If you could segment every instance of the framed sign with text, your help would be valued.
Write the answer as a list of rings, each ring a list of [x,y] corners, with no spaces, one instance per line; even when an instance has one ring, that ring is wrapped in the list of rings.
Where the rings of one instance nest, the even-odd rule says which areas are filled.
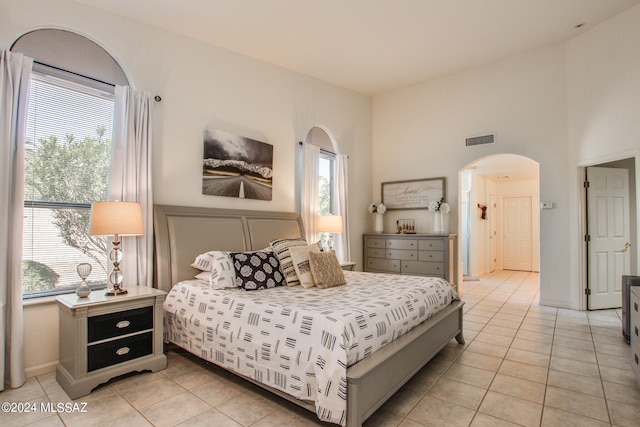
[[[382,202],[387,209],[427,209],[431,201],[439,201],[445,197],[446,181],[444,176],[439,178],[434,178],[404,181],[384,182],[381,184],[382,198]]]

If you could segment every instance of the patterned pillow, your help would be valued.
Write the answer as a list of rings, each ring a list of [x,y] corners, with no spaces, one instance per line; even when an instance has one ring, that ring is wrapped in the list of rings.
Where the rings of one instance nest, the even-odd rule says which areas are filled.
[[[316,286],[322,289],[346,284],[343,271],[337,258],[334,252],[321,252],[319,253],[309,252],[309,262],[312,275]]]
[[[195,260],[191,265],[191,267],[204,271],[211,271],[213,258],[212,255],[213,251],[198,255]]]
[[[212,251],[210,253],[212,257],[212,265],[209,279],[210,287],[213,289],[223,289],[236,287],[236,275],[235,268],[228,252],[224,251]]]
[[[290,249],[294,247],[299,247],[308,245],[304,238],[294,238],[292,239],[282,239],[272,240],[270,243],[271,247],[279,259],[281,268],[286,280],[287,286],[295,286],[301,284],[295,270],[291,256]]]
[[[290,248],[290,253],[295,271],[302,287],[309,288],[316,286],[311,273],[309,261],[309,253],[313,252],[317,253],[321,251],[321,241],[314,244],[302,247],[303,246]]]
[[[233,263],[236,275],[236,286],[245,290],[255,290],[271,288],[285,285],[285,281],[284,276],[280,269],[280,263],[273,251],[262,250],[253,252],[231,252],[229,255]]]

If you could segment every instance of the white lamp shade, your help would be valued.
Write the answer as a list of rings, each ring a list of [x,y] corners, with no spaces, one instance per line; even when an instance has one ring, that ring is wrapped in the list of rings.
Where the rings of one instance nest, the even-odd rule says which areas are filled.
[[[144,228],[140,203],[116,201],[107,201],[105,202],[97,202],[92,204],[90,226],[90,235],[118,235],[122,236],[131,235],[140,235],[144,234]]]
[[[317,227],[319,232],[342,233],[343,231],[343,219],[341,215],[325,215],[318,217]]]

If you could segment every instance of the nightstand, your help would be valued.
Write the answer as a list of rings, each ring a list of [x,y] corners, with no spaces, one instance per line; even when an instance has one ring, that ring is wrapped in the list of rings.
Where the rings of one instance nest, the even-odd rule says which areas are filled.
[[[356,263],[354,262],[341,262],[340,265],[342,269],[342,270],[349,271],[353,271],[355,267]]]
[[[72,399],[87,395],[97,386],[117,376],[136,371],[149,370],[153,372],[167,368],[167,360],[163,352],[163,314],[162,305],[167,293],[153,288],[130,286],[126,295],[106,296],[104,290],[91,292],[88,298],[80,298],[73,294],[68,294],[57,297],[59,312],[59,361],[56,371],[56,380]]]

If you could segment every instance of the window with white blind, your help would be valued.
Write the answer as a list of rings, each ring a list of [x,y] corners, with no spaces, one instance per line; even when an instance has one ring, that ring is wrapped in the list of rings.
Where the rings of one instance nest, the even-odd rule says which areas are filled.
[[[91,202],[108,199],[108,181],[111,158],[111,137],[114,108],[113,94],[79,82],[77,76],[70,80],[34,71],[31,84],[27,123],[25,177],[23,259],[23,294],[24,298],[68,291],[76,287],[80,281],[77,271],[78,264],[87,262],[93,266],[87,281],[90,285],[105,285],[107,273],[106,240],[88,235]]]

